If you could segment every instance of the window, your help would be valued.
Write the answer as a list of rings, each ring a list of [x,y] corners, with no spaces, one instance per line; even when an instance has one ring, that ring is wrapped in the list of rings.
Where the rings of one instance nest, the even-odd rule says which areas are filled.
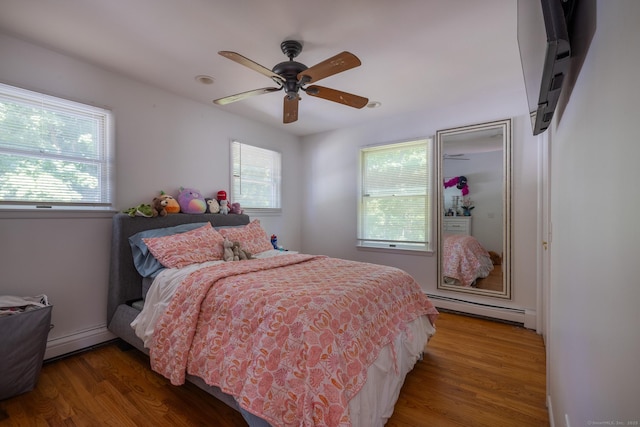
[[[0,83],[0,206],[6,207],[19,205],[37,207],[110,208],[113,200],[112,193],[112,145],[110,141],[110,131],[111,113],[106,110],[6,85]]]
[[[231,166],[232,176],[230,201],[239,202],[243,208],[250,209],[279,210],[281,206],[281,153],[253,146],[235,141],[231,141]]]
[[[431,195],[430,191],[431,139],[423,139],[415,141],[372,147],[361,149],[361,180],[358,227],[358,241],[360,246],[430,251],[430,235]]]

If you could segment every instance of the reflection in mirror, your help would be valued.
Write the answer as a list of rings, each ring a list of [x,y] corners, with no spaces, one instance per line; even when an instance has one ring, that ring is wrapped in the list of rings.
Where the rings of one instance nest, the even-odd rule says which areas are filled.
[[[439,131],[436,134],[437,187],[437,233],[439,277],[438,289],[470,293],[503,298],[511,298],[510,261],[511,235],[510,231],[511,151],[511,120],[506,120]]]

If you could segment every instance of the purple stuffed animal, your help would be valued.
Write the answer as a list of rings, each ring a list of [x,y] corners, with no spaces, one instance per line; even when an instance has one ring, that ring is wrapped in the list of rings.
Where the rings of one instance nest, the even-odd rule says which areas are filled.
[[[180,191],[177,198],[178,202],[180,206],[181,212],[191,214],[196,214],[205,213],[207,206],[204,198],[201,193],[197,190],[190,188],[186,188],[180,187]]]
[[[241,214],[243,213],[243,209],[241,209],[241,207],[240,203],[236,202],[232,203],[229,209],[229,213],[234,214]]]

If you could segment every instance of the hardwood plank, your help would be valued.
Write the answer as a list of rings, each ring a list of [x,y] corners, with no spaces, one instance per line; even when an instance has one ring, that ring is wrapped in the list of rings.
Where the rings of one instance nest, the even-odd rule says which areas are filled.
[[[549,426],[545,399],[545,352],[541,337],[533,332],[513,325],[449,313],[441,313],[437,323],[437,333],[426,347],[424,359],[408,374],[394,411],[386,426],[393,427],[449,426]],[[247,425],[239,413],[208,395],[192,384],[176,388],[167,380],[150,370],[148,358],[137,350],[121,351],[116,344],[110,344],[45,364],[37,387],[34,391],[0,402],[0,426],[93,426],[98,425],[121,426],[202,426],[239,427]]]
[[[438,331],[427,347],[425,357],[408,375],[400,397],[407,400],[396,405],[396,410],[388,425],[394,425],[396,416],[402,413],[404,407],[413,407],[422,405],[423,421],[414,420],[417,426],[423,425],[526,426],[543,426],[549,424],[545,401],[545,369],[544,348],[541,337],[531,331],[511,325],[442,312],[437,324]],[[448,417],[445,421],[437,421],[431,424],[430,413]]]
[[[494,265],[494,268],[486,278],[480,278],[476,280],[474,287],[481,289],[499,291],[503,291],[503,280],[502,265]]]

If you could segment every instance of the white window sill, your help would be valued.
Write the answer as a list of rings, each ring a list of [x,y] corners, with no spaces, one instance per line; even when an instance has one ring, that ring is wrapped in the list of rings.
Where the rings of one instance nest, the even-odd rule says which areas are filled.
[[[0,219],[53,219],[76,218],[111,218],[119,211],[106,209],[90,209],[86,210],[67,208],[54,208],[48,209],[26,208],[0,208]]]
[[[268,209],[248,208],[243,208],[243,213],[252,217],[257,217],[278,216],[282,216],[282,209]]]
[[[375,246],[371,246],[357,245],[356,249],[360,251],[381,252],[399,254],[407,255],[424,256],[434,256],[435,252],[433,250],[417,249],[398,248]]]

